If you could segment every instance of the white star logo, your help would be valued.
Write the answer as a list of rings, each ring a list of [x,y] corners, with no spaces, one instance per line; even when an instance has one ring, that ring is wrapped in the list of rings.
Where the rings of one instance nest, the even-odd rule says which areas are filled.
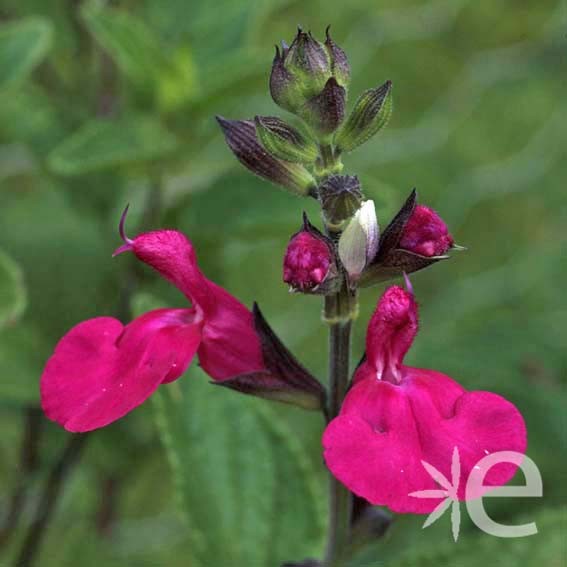
[[[425,461],[421,461],[423,466],[429,474],[442,488],[418,491],[410,493],[409,496],[420,498],[442,498],[444,499],[431,513],[427,518],[423,526],[424,529],[431,525],[442,516],[447,509],[451,507],[451,516],[452,532],[455,543],[458,539],[460,524],[460,507],[457,494],[460,480],[460,461],[457,447],[455,446],[452,457],[451,469],[452,483],[439,471],[433,466]]]

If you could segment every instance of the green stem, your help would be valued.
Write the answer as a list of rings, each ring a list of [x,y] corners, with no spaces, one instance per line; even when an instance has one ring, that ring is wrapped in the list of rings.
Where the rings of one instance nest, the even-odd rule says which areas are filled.
[[[319,149],[322,163],[325,168],[331,167],[335,165],[335,162],[332,145],[328,144],[320,144]]]
[[[330,395],[328,411],[328,416],[330,420],[338,415],[348,387],[349,375],[350,339],[354,300],[345,285],[339,293],[325,298],[325,319],[329,324],[329,373]],[[340,566],[350,540],[351,495],[347,488],[330,474],[329,497],[330,515],[327,548],[324,566],[329,567],[336,567]]]

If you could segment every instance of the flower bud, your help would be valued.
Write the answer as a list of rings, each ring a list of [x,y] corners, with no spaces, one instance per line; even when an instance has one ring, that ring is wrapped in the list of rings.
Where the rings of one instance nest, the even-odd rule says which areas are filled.
[[[371,199],[362,204],[341,235],[338,246],[338,251],[341,262],[348,273],[351,281],[356,281],[366,266],[375,256],[378,248],[379,238],[379,230],[374,203]]]
[[[302,165],[278,159],[266,151],[257,140],[254,122],[247,120],[227,120],[221,117],[216,117],[224,133],[227,144],[240,162],[255,174],[274,183],[281,185],[290,191],[298,195],[305,196],[309,195],[315,188],[315,181],[309,172]]]
[[[434,211],[427,207],[416,204],[417,195],[414,189],[400,210],[385,230],[381,238],[376,256],[369,264],[360,277],[359,286],[366,287],[400,276],[404,272],[408,274],[425,268],[450,256],[444,255],[451,249],[463,249],[454,245],[453,239],[444,222]]]
[[[288,47],[282,46],[282,50],[276,45],[276,51],[272,66],[269,85],[272,98],[279,106],[293,113],[301,107],[305,102],[302,92],[301,86],[297,78],[292,75],[286,68],[285,63],[286,56],[289,50]]]
[[[445,223],[437,213],[430,208],[423,205],[417,205],[410,217],[403,231],[399,246],[401,248],[426,257],[442,256],[453,246],[454,241]]]
[[[332,230],[336,231],[340,230],[345,222],[352,217],[359,208],[362,201],[362,194],[359,181],[356,176],[348,176],[334,175],[327,178],[319,188],[319,198],[321,203],[326,224]]]
[[[350,66],[346,54],[332,39],[330,35],[330,26],[328,26],[326,30],[326,37],[325,46],[330,56],[331,62],[331,71],[338,84],[346,88],[350,80]]]
[[[316,40],[311,33],[304,33],[300,27],[292,44],[288,48],[282,41],[282,48],[277,47],[270,78],[270,91],[273,99],[280,106],[301,117],[320,134],[329,134],[334,132],[343,121],[345,111],[346,89],[350,75],[350,68],[344,51],[337,46],[331,38],[327,28],[327,37],[325,45]]]
[[[317,95],[308,100],[301,112],[302,118],[319,134],[330,134],[334,132],[343,121],[345,112],[346,89],[340,86],[335,78],[331,77],[327,82],[323,90]]]
[[[303,228],[291,237],[284,257],[283,268],[283,281],[290,285],[290,290],[305,293],[327,294],[334,292],[340,283],[337,270],[333,243],[311,224],[304,212]]]
[[[373,136],[386,125],[391,115],[392,109],[391,80],[379,87],[367,90],[360,96],[347,120],[337,134],[335,143],[339,152],[350,152]]]
[[[254,121],[257,135],[264,148],[276,158],[297,163],[313,163],[318,156],[318,148],[315,142],[308,136],[276,117],[268,117],[256,116]]]
[[[302,85],[303,94],[307,97],[312,96],[320,92],[323,88],[327,81],[331,76],[331,61],[328,53],[326,47],[314,38],[311,33],[305,33],[299,28],[296,37],[290,46],[285,58],[285,65],[286,69],[298,78]]]

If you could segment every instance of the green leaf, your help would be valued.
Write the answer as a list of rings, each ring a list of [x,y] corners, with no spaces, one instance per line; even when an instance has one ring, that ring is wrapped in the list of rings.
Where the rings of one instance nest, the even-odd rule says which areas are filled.
[[[30,17],[13,23],[5,24],[0,27],[0,88],[13,85],[24,80],[43,59],[51,47],[53,32],[50,22],[44,18]]]
[[[19,266],[7,255],[0,250],[0,329],[13,323],[21,316],[27,304],[27,296],[22,273]]]
[[[272,408],[260,401],[237,396],[232,392],[217,389],[194,376],[185,378],[161,389],[154,398],[159,428],[177,481],[182,508],[189,523],[195,555],[202,565],[278,565],[287,560],[296,560],[320,554],[324,528],[324,514],[320,507],[325,500],[321,491],[325,483],[318,480],[303,447],[287,428]]]
[[[83,19],[88,29],[104,49],[109,53],[123,73],[132,81],[141,84],[147,83],[154,76],[157,69],[162,65],[168,63],[158,40],[150,28],[146,26],[144,22],[127,12],[114,9],[100,8],[93,2],[84,5],[82,12]]]
[[[190,50],[183,46],[174,50],[163,44],[150,27],[142,20],[125,11],[99,7],[93,3],[87,3],[81,12],[87,27],[99,43],[109,54],[122,72],[134,86],[153,97],[161,109],[171,110],[182,104],[195,93],[196,86],[195,71]]]
[[[167,155],[177,147],[177,141],[174,135],[167,130],[156,120],[147,116],[136,115],[112,120],[92,120],[88,122],[66,139],[51,152],[47,161],[53,171],[62,175],[77,175],[130,163],[145,162],[158,159]]]
[[[495,564],[496,558],[499,567],[515,567],[519,565],[542,565],[559,567],[564,546],[564,533],[566,517],[565,509],[544,509],[533,515],[513,520],[510,524],[517,523],[535,522],[539,533],[528,537],[507,539],[494,537],[484,534],[466,537],[455,543],[436,545],[427,544],[424,549],[415,548],[407,552],[400,561],[389,563],[394,567],[436,567],[442,565],[457,565],[461,567],[474,567],[484,564]],[[374,563],[364,562],[364,567],[370,567]]]
[[[18,87],[0,90],[0,130],[3,136],[12,143],[17,142],[24,144],[35,152],[45,156],[66,133],[66,126],[62,118],[64,110],[60,113],[54,101],[50,97],[48,93],[33,83],[29,83]]]
[[[0,330],[0,367],[2,371],[2,377],[0,381],[0,402],[20,405],[37,403],[39,399],[39,382],[42,368],[47,358],[47,345],[35,328],[29,324],[19,324],[13,328]]]

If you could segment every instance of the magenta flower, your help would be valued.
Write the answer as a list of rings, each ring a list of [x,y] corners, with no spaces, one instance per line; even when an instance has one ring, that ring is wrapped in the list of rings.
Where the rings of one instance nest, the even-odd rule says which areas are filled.
[[[469,392],[448,376],[433,370],[419,369],[403,365],[403,358],[411,345],[418,329],[417,307],[412,294],[394,285],[384,292],[369,323],[366,341],[367,357],[354,374],[353,386],[346,396],[340,414],[328,426],[323,436],[324,458],[331,472],[353,492],[375,505],[386,506],[398,513],[430,513],[443,499],[421,499],[409,493],[440,488],[421,464],[423,460],[451,479],[451,465],[454,448],[458,448],[461,464],[458,498],[463,500],[466,481],[471,471],[483,457],[497,451],[516,451],[524,454],[526,447],[526,430],[522,416],[513,404],[495,394],[481,391]],[[507,482],[515,472],[516,466],[505,463],[496,465],[487,472],[484,485],[498,486]]]
[[[192,244],[182,233],[172,230],[160,230],[142,234],[132,240],[125,237],[122,217],[121,234],[125,242],[114,254],[132,250],[136,257],[153,268],[174,285],[191,301],[192,306],[184,309],[157,309],[140,316],[125,326],[119,320],[109,317],[99,317],[82,322],[73,328],[61,339],[47,363],[41,378],[41,402],[46,415],[70,431],[83,432],[102,427],[122,417],[146,400],[160,385],[177,379],[183,374],[196,353],[204,370],[215,380],[224,380],[239,374],[264,370],[259,340],[255,332],[251,312],[229,293],[205,277],[199,269]]]
[[[413,211],[405,227],[398,247],[426,257],[443,256],[454,244],[453,238],[449,232],[445,223],[439,215],[432,209],[423,205],[417,205]]]
[[[337,282],[337,271],[333,243],[309,222],[306,214],[304,213],[302,228],[290,238],[283,262],[283,281],[289,285],[292,290],[308,293],[329,293]]]

